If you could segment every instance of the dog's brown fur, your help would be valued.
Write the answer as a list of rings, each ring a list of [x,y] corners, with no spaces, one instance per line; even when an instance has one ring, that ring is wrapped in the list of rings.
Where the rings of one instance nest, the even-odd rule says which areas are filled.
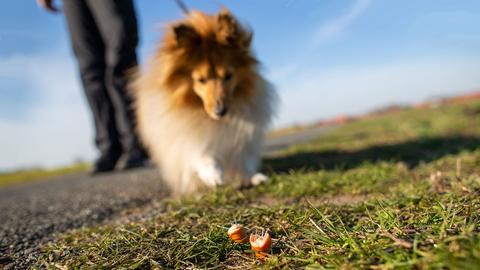
[[[173,24],[168,27],[161,46],[155,56],[156,60],[151,67],[151,73],[160,76],[152,80],[152,88],[172,92],[172,103],[176,106],[187,106],[198,107],[202,106],[201,98],[192,90],[193,86],[193,80],[185,80],[185,76],[190,78],[193,68],[207,62],[219,64],[229,63],[233,64],[237,74],[237,81],[240,82],[235,90],[233,98],[239,101],[252,98],[257,79],[256,72],[257,59],[250,53],[250,45],[252,38],[252,32],[239,25],[228,10],[224,9],[216,16],[209,16],[202,12],[194,11],[184,20]]]
[[[190,12],[186,19],[173,23],[167,27],[165,35],[147,70],[137,78],[133,84],[140,135],[166,179],[175,190],[182,193],[195,190],[194,182],[197,177],[209,186],[223,183],[225,176],[232,178],[240,178],[247,185],[256,172],[259,161],[259,153],[264,131],[272,116],[275,94],[268,84],[258,73],[257,68],[258,62],[251,51],[252,32],[240,24],[228,10],[224,9],[214,16],[197,11]],[[220,179],[205,179],[199,164],[211,164],[209,175],[218,173]],[[219,108],[228,108],[226,115],[218,115]]]

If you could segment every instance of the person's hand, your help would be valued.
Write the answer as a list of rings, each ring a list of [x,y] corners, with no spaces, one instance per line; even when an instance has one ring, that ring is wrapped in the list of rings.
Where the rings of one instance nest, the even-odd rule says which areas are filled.
[[[54,13],[56,13],[60,11],[58,7],[55,5],[53,4],[54,0],[36,0],[38,5],[39,6],[48,11]]]

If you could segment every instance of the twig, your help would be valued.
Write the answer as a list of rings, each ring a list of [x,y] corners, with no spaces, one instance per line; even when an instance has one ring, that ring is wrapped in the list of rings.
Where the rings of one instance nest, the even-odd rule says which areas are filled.
[[[309,218],[309,221],[322,233],[326,235],[326,234],[319,226],[319,225],[314,222],[313,219]]]
[[[405,248],[409,249],[413,248],[413,244],[407,241],[396,237],[392,234],[386,231],[385,230],[382,234],[382,235],[387,237],[393,240],[395,243],[396,244]]]

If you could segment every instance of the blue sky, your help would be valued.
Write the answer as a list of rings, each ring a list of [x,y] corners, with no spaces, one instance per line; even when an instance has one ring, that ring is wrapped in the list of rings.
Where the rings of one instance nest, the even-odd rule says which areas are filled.
[[[208,0],[201,1],[185,0],[188,6],[209,12],[216,12],[221,4],[228,7],[244,22],[251,26],[255,33],[254,48],[263,65],[262,71],[276,86],[282,100],[275,126],[282,126],[345,114],[361,113],[387,104],[418,102],[429,98],[480,89],[480,0],[424,0],[420,1],[344,0],[241,0],[230,1]],[[77,75],[75,63],[71,54],[64,20],[61,14],[51,15],[36,7],[34,0],[5,1],[0,10],[0,170],[32,166],[55,166],[67,164],[77,159],[90,160],[95,157],[92,125]],[[162,24],[183,16],[173,0],[136,0],[142,40],[139,51],[142,62],[154,51],[156,41],[162,36]]]

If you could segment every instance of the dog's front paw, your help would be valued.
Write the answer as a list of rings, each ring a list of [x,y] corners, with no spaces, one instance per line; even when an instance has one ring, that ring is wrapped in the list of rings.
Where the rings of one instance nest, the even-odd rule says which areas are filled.
[[[250,182],[252,186],[256,186],[262,183],[267,182],[269,178],[265,175],[261,173],[257,173],[251,177]]]
[[[209,168],[206,168],[199,170],[198,175],[201,180],[207,185],[212,187],[219,186],[224,184],[223,175],[222,171],[215,169]]]
[[[222,166],[212,158],[202,158],[197,167],[197,174],[200,179],[207,185],[212,187],[219,186],[224,184],[224,175]]]

